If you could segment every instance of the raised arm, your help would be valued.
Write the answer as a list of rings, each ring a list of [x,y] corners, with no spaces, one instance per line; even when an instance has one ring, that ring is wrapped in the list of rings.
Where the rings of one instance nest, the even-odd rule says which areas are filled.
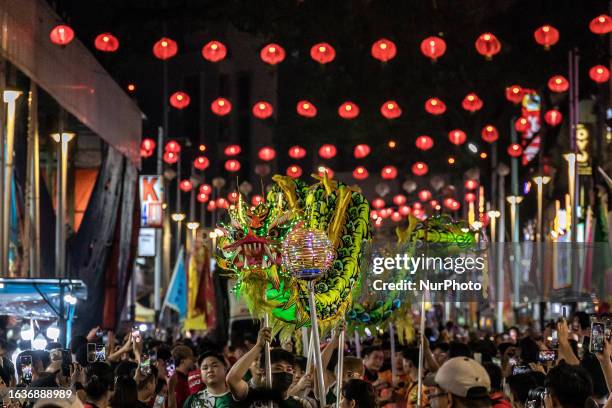
[[[611,361],[612,353],[612,339],[604,339],[604,350],[600,353],[595,353],[600,363],[606,382],[607,388],[609,393],[612,393],[612,359]]]
[[[572,365],[577,365],[581,363],[574,353],[570,345],[569,340],[569,329],[566,321],[564,319],[557,323],[558,339],[559,343],[558,354],[558,361],[565,360],[566,363]]]
[[[226,379],[227,384],[234,399],[239,401],[245,399],[248,393],[248,383],[243,378],[253,362],[260,356],[266,342],[270,342],[272,337],[270,328],[264,327],[259,332],[257,341],[254,347],[240,358],[232,367],[227,374]]]

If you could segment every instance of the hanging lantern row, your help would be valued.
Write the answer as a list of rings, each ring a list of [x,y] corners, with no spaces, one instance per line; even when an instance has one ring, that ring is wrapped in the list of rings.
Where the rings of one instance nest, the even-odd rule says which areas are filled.
[[[543,46],[545,50],[549,50],[551,46],[555,45],[559,40],[559,31],[551,25],[544,25],[535,30],[534,35],[535,41],[539,44]]]
[[[518,104],[522,102],[524,95],[524,91],[521,86],[517,85],[513,85],[511,86],[506,88],[506,99],[514,104]]]
[[[141,151],[141,157],[146,158],[151,157],[154,153],[156,145],[155,141],[154,140],[149,138],[146,138],[141,141],[140,153]]]
[[[474,93],[470,93],[463,99],[462,104],[463,109],[472,113],[473,113],[479,110],[483,107],[483,101]]]

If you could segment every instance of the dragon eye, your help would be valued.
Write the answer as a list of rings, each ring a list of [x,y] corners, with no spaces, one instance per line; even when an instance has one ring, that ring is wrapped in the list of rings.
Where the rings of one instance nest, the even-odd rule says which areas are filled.
[[[268,235],[272,238],[278,238],[280,234],[279,230],[276,228],[272,228],[268,233]]]
[[[237,230],[234,235],[237,240],[243,239],[246,236],[243,230]]]

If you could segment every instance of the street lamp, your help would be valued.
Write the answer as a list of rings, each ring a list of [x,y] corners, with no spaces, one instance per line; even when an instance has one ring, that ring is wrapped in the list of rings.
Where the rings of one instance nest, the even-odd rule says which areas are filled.
[[[513,232],[512,237],[512,242],[519,242],[519,230],[517,214],[518,205],[523,201],[523,196],[511,195],[505,198],[510,205],[510,224],[511,222]]]
[[[496,219],[500,217],[501,213],[497,210],[492,210],[487,212],[487,214],[490,220],[491,236],[491,241],[495,243],[496,237]]]
[[[536,175],[533,179],[537,186],[537,241],[540,242],[542,241],[543,217],[543,186],[549,182],[551,178],[548,176]]]
[[[22,92],[14,90],[5,90],[3,93],[3,100],[7,105],[5,144],[5,149],[0,156],[4,156],[4,173],[3,186],[4,190],[2,208],[2,252],[0,270],[4,273],[8,273],[9,269],[9,241],[11,197],[11,189],[13,170],[13,154],[16,110],[16,100],[21,96]]]
[[[65,219],[66,213],[66,195],[68,152],[68,143],[75,137],[75,133],[69,132],[62,132],[60,133],[54,133],[50,135],[53,140],[59,144],[57,163],[57,201],[56,234],[56,278],[65,278],[66,238],[66,223]]]
[[[181,225],[182,221],[184,221],[186,217],[186,213],[182,213],[178,212],[180,213],[173,213],[171,214],[171,218],[173,221],[177,223],[177,227],[176,248],[176,253],[178,257],[178,255],[180,250],[181,242],[182,231],[181,230]]]

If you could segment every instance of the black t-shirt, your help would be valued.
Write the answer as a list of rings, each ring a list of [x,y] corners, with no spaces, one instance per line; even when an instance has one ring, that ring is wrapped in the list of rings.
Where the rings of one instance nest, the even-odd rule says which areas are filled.
[[[0,368],[0,377],[4,383],[7,387],[10,383],[10,379],[14,377],[15,369],[15,368],[12,362],[8,359],[2,356],[2,360]]]

